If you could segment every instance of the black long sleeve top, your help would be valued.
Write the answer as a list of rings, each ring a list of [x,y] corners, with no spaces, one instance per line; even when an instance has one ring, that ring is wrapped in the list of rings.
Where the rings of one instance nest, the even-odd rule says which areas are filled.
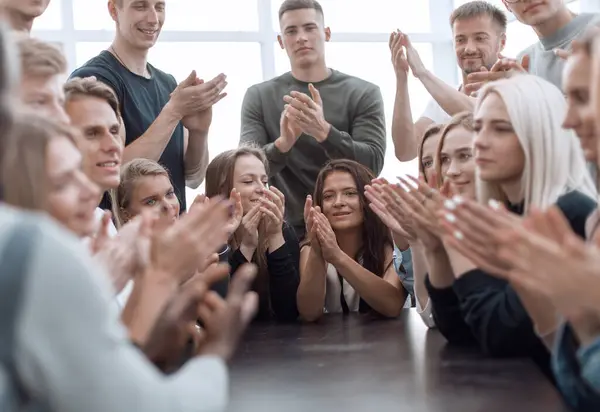
[[[450,342],[459,343],[470,342],[474,339],[486,354],[499,357],[514,357],[527,356],[532,358],[548,376],[551,376],[549,352],[535,331],[533,323],[515,290],[504,280],[494,277],[479,269],[474,269],[464,274],[454,282],[452,288],[436,289],[427,281],[426,285],[430,295],[434,318],[439,329]],[[589,215],[596,207],[596,201],[579,192],[573,191],[559,197],[557,204],[575,233],[585,238],[585,224]],[[522,205],[511,205],[509,209],[514,213],[523,214]]]
[[[299,284],[299,259],[300,255],[299,242],[293,228],[284,224],[283,231],[285,242],[279,249],[266,253],[269,290],[268,296],[260,296],[259,312],[256,319],[275,319],[281,321],[295,321],[299,315],[296,302],[296,295]],[[238,248],[230,254],[229,262],[233,276],[238,267],[249,262]],[[257,261],[254,255],[252,262]]]

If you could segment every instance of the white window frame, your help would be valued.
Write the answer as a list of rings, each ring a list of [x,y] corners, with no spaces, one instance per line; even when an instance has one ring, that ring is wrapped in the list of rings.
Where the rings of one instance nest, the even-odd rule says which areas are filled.
[[[258,42],[261,46],[261,57],[263,77],[266,81],[276,75],[275,62],[276,45],[275,41],[277,33],[273,29],[272,2],[281,0],[257,0],[259,24],[257,31],[241,32],[225,31],[221,32],[207,31],[164,31],[160,38],[160,42]],[[439,77],[450,84],[456,84],[458,80],[458,69],[454,63],[455,58],[448,19],[454,7],[454,0],[428,0],[430,9],[436,12],[430,14],[430,21],[431,33],[409,33],[413,42],[431,43],[433,52],[433,72]],[[111,42],[114,36],[113,31],[99,30],[76,30],[74,22],[73,0],[52,0],[62,2],[61,6],[62,30],[35,30],[34,35],[47,41],[58,42],[62,44],[71,70],[76,69],[76,43],[81,42]],[[388,42],[389,32],[381,33],[335,33],[333,41],[338,42]],[[581,0],[581,12],[600,12],[600,0]],[[514,21],[514,16],[510,15],[508,21]],[[566,0],[571,2],[576,0]]]

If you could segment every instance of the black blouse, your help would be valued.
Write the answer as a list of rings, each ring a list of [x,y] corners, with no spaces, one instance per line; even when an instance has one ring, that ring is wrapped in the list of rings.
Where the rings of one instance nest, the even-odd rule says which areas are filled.
[[[285,242],[281,247],[274,251],[266,252],[266,258],[268,270],[268,294],[260,296],[259,311],[257,318],[263,320],[274,319],[281,321],[296,321],[299,315],[296,302],[296,296],[299,283],[299,261],[300,255],[298,238],[291,227],[284,224],[283,231]],[[238,248],[230,253],[228,261],[231,267],[231,274],[234,275],[239,266],[249,262]],[[256,263],[256,253],[252,259],[252,263]]]

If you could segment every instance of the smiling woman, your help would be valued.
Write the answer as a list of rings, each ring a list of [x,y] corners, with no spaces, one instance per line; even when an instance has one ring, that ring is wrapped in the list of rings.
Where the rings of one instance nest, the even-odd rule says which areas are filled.
[[[300,285],[298,289],[298,308],[302,317],[309,322],[320,318],[324,312],[339,313],[359,312],[380,314],[386,317],[396,317],[400,313],[407,295],[393,266],[393,243],[390,231],[381,220],[369,207],[365,195],[365,188],[375,177],[365,166],[350,160],[334,160],[325,165],[317,179],[313,198],[307,198],[305,209],[307,239],[301,250],[300,271]]]

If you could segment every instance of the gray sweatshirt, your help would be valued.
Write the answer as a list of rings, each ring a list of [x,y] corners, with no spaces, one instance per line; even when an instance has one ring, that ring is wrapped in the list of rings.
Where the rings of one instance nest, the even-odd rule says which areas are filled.
[[[228,397],[228,374],[224,362],[220,358],[204,357],[193,359],[176,374],[167,376],[158,371],[129,341],[111,299],[108,277],[94,269],[89,255],[80,242],[45,218],[39,218],[39,229],[31,254],[23,297],[17,322],[15,363],[18,374],[27,393],[31,394],[51,411],[61,412],[204,411],[224,411]],[[0,204],[0,252],[2,251],[15,224],[22,219],[32,220],[37,218],[21,214]]]
[[[571,50],[571,42],[583,34],[589,26],[600,24],[600,14],[592,14],[586,13],[575,16],[575,18],[565,26],[550,36],[541,38],[539,42],[532,45],[527,48],[518,55],[519,62],[527,54],[530,58],[530,67],[529,72],[550,82],[562,90],[562,73],[564,65],[564,60],[554,54],[554,49],[560,49]]]
[[[305,93],[310,96],[307,83],[295,79],[290,72],[249,88],[244,99],[242,111],[240,144],[251,142],[260,145],[265,149],[270,165],[270,183],[280,189],[286,197],[286,219],[294,228],[300,238],[304,235],[303,210],[306,196],[313,193],[315,182],[319,171],[328,160],[341,158],[355,160],[370,168],[377,176],[383,167],[386,144],[385,116],[382,96],[379,87],[362,79],[333,70],[331,76],[324,81],[313,84],[319,90],[323,103],[324,118],[332,125],[328,138],[322,143],[307,135],[301,135],[294,147],[287,153],[282,153],[274,146],[274,142],[280,135],[280,118],[285,104],[283,97],[294,90]]]

